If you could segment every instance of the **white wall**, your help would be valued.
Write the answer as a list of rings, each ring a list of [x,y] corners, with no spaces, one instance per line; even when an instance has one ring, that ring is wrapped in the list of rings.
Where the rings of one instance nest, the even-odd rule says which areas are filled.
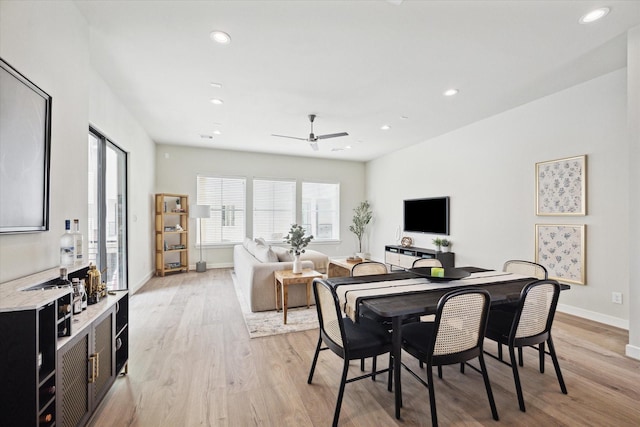
[[[88,148],[88,125],[92,123],[129,154],[129,236],[130,260],[129,279],[130,289],[135,290],[143,284],[152,272],[153,219],[150,198],[153,193],[155,156],[153,143],[91,67],[90,33],[86,22],[73,2],[0,1],[0,56],[52,96],[51,180],[50,185],[50,230],[46,232],[16,235],[0,235],[0,283],[59,266],[59,239],[64,231],[64,219],[79,218],[82,232],[87,236]]]
[[[451,240],[457,266],[470,265],[500,269],[506,259],[535,259],[534,227],[536,223],[587,224],[587,286],[573,285],[570,291],[562,293],[560,303],[569,311],[622,327],[628,327],[629,263],[628,249],[629,193],[629,169],[626,126],[626,70],[623,69],[422,143],[369,162],[367,166],[367,191],[369,199],[377,206],[372,249],[373,254],[381,257],[385,244],[395,243],[395,228],[402,225],[402,199],[447,195],[451,197]],[[535,163],[584,154],[588,155],[588,215],[581,217],[536,217],[535,212]],[[408,233],[414,238],[415,246],[433,248],[431,240],[434,236]],[[622,306],[611,303],[611,291],[622,292],[625,297]],[[464,102],[465,93],[461,92],[456,102]]]
[[[356,251],[356,237],[348,230],[355,206],[364,199],[365,163],[341,161],[219,150],[167,145],[158,145],[156,152],[156,192],[162,193],[188,194],[190,203],[196,203],[196,177],[198,173],[226,176],[234,176],[247,177],[247,186],[248,212],[250,212],[250,204],[253,197],[250,183],[253,178],[282,178],[297,179],[299,188],[302,180],[314,180],[318,182],[341,183],[340,213],[341,221],[340,228],[341,242],[322,244],[312,242],[309,247],[321,251],[330,256],[349,255]],[[203,258],[210,267],[232,266],[233,261],[232,246],[203,248]],[[195,250],[196,236],[196,220],[191,220],[189,241],[191,266],[199,260],[199,251]],[[247,214],[247,230],[250,235],[252,228],[251,215]]]
[[[626,354],[640,360],[640,265],[638,261],[640,257],[640,209],[640,157],[640,27],[636,27],[628,32],[628,117],[629,139],[629,159],[630,175],[629,180],[630,190],[629,194],[630,204],[629,230],[630,240],[629,244],[630,266],[630,311],[629,343]]]
[[[64,232],[64,220],[78,218],[85,237],[87,230],[87,198],[77,196],[87,194],[87,141],[89,80],[91,76],[88,29],[81,15],[72,2],[13,2],[1,1],[0,6],[0,56],[52,97],[51,162],[50,189],[50,228],[48,232],[14,235],[0,235],[0,283],[12,279],[59,266],[59,238]]]

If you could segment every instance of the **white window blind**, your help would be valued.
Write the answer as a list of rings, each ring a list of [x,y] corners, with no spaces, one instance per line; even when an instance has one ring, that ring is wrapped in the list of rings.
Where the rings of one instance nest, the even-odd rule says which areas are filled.
[[[281,241],[287,234],[291,224],[295,223],[296,203],[296,181],[254,179],[253,184],[253,238],[260,237],[268,241]]]
[[[246,234],[246,223],[245,219],[246,211],[246,180],[242,178],[234,178],[207,176],[198,175],[197,180],[197,205],[210,205],[211,217],[201,219],[202,233],[202,244],[237,243],[242,242]]]
[[[339,204],[340,196],[340,184],[302,182],[302,225],[308,234],[312,234],[315,240],[338,240],[340,237],[340,224],[339,219],[340,208]]]

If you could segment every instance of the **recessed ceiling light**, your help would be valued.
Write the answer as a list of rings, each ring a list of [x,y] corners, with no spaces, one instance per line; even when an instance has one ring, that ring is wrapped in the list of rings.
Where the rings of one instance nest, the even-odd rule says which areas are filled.
[[[215,88],[221,88],[222,86],[222,84],[215,82],[211,82],[210,85],[211,86]]]
[[[218,43],[223,44],[229,44],[231,40],[231,37],[226,32],[215,30],[217,31],[212,31],[210,34],[211,39]]]
[[[379,129],[383,130],[387,130],[391,129],[391,126],[387,124],[384,125],[380,127],[382,128]]]
[[[453,96],[459,93],[459,90],[454,88],[453,88],[446,90],[443,94],[443,95],[448,97]]]
[[[344,148],[346,149],[350,149],[353,147],[349,145],[348,145]]]
[[[582,24],[586,24],[594,22],[606,16],[610,11],[610,7],[603,7],[594,10],[582,16],[578,21]]]
[[[215,104],[216,105],[221,105],[225,102],[222,100],[217,98],[213,98],[212,100],[211,98],[211,103]]]
[[[213,136],[212,135],[202,134],[199,136],[203,139],[213,139]]]
[[[214,129],[213,134],[217,135],[221,135],[221,131],[219,130],[215,130]]]
[[[404,115],[400,117],[402,120],[407,120],[408,118],[408,116],[404,116]]]

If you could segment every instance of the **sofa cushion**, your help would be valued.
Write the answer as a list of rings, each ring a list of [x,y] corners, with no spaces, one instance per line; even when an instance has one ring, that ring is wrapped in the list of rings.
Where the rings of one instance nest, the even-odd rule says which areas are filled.
[[[278,262],[278,257],[274,251],[272,250],[270,246],[260,245],[262,244],[256,244],[255,249],[254,256],[260,261],[264,263]]]
[[[279,262],[289,262],[293,261],[293,255],[285,248],[277,246],[272,246],[271,248],[273,252],[277,255],[277,258]]]
[[[257,237],[259,238],[255,238],[254,240],[258,245],[269,246],[263,238]]]

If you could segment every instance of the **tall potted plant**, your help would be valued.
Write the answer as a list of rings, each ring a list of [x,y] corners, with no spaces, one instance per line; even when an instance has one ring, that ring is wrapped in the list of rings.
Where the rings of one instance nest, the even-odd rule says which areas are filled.
[[[285,243],[290,245],[289,253],[294,254],[293,271],[294,274],[298,274],[302,272],[300,257],[300,254],[305,252],[305,248],[313,238],[312,235],[304,237],[306,230],[301,226],[297,224],[292,224],[289,232],[285,239]]]
[[[357,255],[364,260],[364,256],[362,248],[362,244],[367,225],[368,225],[372,218],[372,211],[369,202],[365,200],[358,205],[354,210],[354,215],[352,220],[353,224],[349,226],[349,230],[356,235],[358,242],[358,251]]]

